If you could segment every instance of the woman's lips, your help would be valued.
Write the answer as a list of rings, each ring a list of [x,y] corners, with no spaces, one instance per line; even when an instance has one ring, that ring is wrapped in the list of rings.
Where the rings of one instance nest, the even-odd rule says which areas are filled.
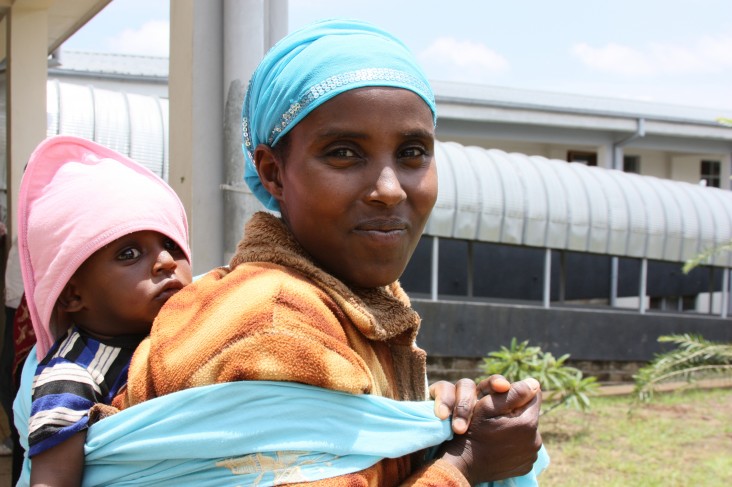
[[[407,229],[409,225],[406,220],[399,218],[381,218],[379,219],[372,219],[361,222],[354,228],[358,231],[363,232],[385,232],[383,233],[403,231]]]
[[[409,225],[406,220],[395,218],[387,219],[373,219],[364,221],[355,226],[354,233],[361,236],[369,246],[375,246],[374,251],[378,248],[385,250],[397,246],[401,246],[405,238],[408,233]]]

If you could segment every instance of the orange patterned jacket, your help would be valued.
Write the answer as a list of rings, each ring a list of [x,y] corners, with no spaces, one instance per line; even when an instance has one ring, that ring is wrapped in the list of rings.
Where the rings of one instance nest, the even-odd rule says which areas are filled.
[[[420,320],[398,282],[383,288],[354,290],[316,266],[308,257],[281,221],[268,213],[257,213],[251,219],[229,267],[214,270],[179,292],[169,300],[155,321],[150,337],[141,344],[131,363],[126,397],[114,404],[122,407],[183,389],[222,382],[248,380],[292,381],[355,394],[372,394],[398,400],[425,400],[425,352],[414,345]],[[385,459],[364,471],[313,483],[320,486],[469,486],[457,469],[442,461],[421,465],[421,452],[396,459]]]

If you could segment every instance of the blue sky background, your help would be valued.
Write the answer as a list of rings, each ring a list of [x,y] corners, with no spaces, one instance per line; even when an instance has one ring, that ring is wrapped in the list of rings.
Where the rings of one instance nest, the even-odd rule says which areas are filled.
[[[371,21],[400,37],[418,56],[430,79],[484,84],[507,87],[649,101],[719,109],[721,116],[732,117],[732,0],[615,0],[609,1],[547,0],[500,1],[492,0],[290,0],[290,30],[314,20],[331,17],[348,17]],[[64,49],[167,56],[169,45],[169,0],[115,0],[64,45]]]

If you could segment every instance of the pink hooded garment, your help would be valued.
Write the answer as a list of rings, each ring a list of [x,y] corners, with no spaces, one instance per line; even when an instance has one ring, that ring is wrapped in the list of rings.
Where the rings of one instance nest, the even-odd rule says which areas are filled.
[[[18,206],[18,242],[25,293],[37,342],[37,356],[40,361],[57,338],[62,336],[69,324],[59,322],[55,312],[57,299],[67,282],[85,260],[102,247],[127,234],[145,230],[160,232],[175,241],[190,261],[187,220],[184,208],[176,193],[158,176],[125,156],[91,141],[71,136],[56,136],[43,141],[31,155],[21,182]]]

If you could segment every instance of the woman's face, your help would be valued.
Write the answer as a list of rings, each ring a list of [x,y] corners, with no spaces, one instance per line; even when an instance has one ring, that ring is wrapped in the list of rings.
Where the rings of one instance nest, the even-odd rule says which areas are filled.
[[[279,201],[283,218],[301,245],[325,270],[352,286],[370,288],[389,284],[398,279],[404,270],[417,244],[437,196],[437,178],[434,157],[434,131],[432,113],[427,105],[419,96],[408,90],[382,87],[368,87],[342,93],[317,108],[291,130],[284,150],[273,151],[279,171]]]

